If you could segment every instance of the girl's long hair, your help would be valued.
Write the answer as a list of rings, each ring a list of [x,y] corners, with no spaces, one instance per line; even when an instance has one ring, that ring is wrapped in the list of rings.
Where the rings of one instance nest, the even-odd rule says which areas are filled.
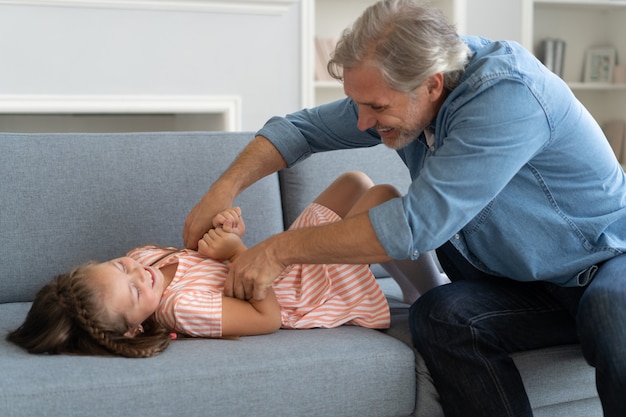
[[[43,287],[37,294],[23,324],[16,330],[8,334],[7,340],[33,353],[99,355],[114,355],[134,358],[155,356],[165,350],[171,341],[170,333],[151,317],[142,324],[144,331],[131,338],[124,335],[129,329],[123,321],[112,317],[105,308],[93,286],[89,283],[88,272],[95,263],[88,263],[74,269],[68,273],[60,275]]]

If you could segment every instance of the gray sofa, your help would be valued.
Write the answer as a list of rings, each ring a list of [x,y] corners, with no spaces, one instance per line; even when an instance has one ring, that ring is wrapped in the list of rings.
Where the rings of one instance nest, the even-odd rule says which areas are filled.
[[[0,416],[181,416],[417,416],[434,417],[442,415],[427,369],[411,346],[407,323],[407,306],[398,301],[398,288],[376,268],[379,280],[389,296],[393,315],[392,326],[387,332],[348,326],[330,330],[281,330],[274,334],[230,340],[177,340],[161,355],[148,359],[31,355],[3,340],[5,333],[21,324],[37,289],[53,276],[89,259],[103,260],[122,255],[129,249],[145,243],[181,246],[181,231],[186,214],[250,139],[252,133],[177,133],[85,134],[0,134],[0,334]],[[366,170],[377,182],[392,182],[405,191],[410,178],[396,154],[382,147],[353,151],[337,151],[311,157],[296,167],[271,176],[254,185],[237,199],[246,217],[248,246],[282,230],[320,190],[340,173],[350,169]],[[593,369],[586,365],[576,345],[515,354],[537,416],[602,416],[595,389]]]

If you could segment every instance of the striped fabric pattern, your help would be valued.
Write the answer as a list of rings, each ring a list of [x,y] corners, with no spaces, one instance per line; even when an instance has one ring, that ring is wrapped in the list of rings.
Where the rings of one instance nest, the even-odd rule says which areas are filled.
[[[186,250],[175,251],[154,266],[162,267],[178,262],[176,274],[169,286],[165,289],[160,303],[155,313],[156,320],[170,330],[190,336],[199,337],[221,337],[222,333],[221,325],[223,285],[227,275],[227,269],[226,265],[218,261],[200,256],[196,251]],[[152,246],[147,246],[130,251],[130,256],[145,264],[149,264],[175,248],[164,249]]]
[[[289,266],[274,283],[274,289],[281,306],[282,324],[283,328],[311,328],[315,327],[330,328],[346,324],[375,328],[389,328],[390,317],[388,304],[368,265],[328,264],[297,264]],[[340,220],[339,216],[326,207],[312,202],[295,221],[291,229],[320,225]]]
[[[273,287],[281,307],[282,327],[294,329],[313,328],[330,328],[342,325],[356,325],[373,328],[388,328],[390,323],[389,307],[383,293],[367,265],[321,264],[290,265],[274,282]],[[155,315],[156,319],[169,329],[186,335],[200,337],[221,337],[221,325],[223,284],[228,272],[226,265],[218,261],[202,257],[195,251],[145,246],[131,251],[128,255],[145,264],[151,264],[159,259],[156,266],[161,267],[178,262],[178,267],[173,281],[166,289]],[[339,220],[338,215],[326,207],[316,204],[310,204],[295,221],[291,229],[319,225]],[[173,253],[163,258],[169,252]]]

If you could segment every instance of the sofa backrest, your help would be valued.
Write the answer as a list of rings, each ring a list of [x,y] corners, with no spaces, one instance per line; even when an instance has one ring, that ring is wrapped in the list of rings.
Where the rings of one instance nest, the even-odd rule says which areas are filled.
[[[170,133],[86,134],[20,134],[0,133],[0,302],[30,301],[41,286],[56,275],[88,260],[105,260],[120,256],[130,249],[146,243],[182,247],[181,233],[186,215],[252,137],[253,133],[175,132]],[[283,229],[278,176],[273,174],[246,190],[235,202],[242,207],[247,224],[246,243],[252,245]]]
[[[24,134],[0,133],[0,302],[30,301],[41,286],[55,276],[89,260],[105,260],[120,256],[132,248],[146,243],[182,247],[181,233],[186,215],[253,136],[252,132],[158,132],[146,133],[84,134]],[[410,183],[408,171],[396,153],[382,146],[372,148],[328,152],[314,155],[296,166],[265,178],[242,193],[235,202],[244,212],[247,228],[245,244],[253,245],[290,225],[303,208],[340,174],[349,170],[361,170],[369,174],[376,183],[393,183],[404,193]]]
[[[340,150],[314,154],[307,159],[292,167],[279,172],[285,227],[289,226],[308,203],[314,199],[320,192],[342,173],[351,170],[358,170],[367,173],[376,184],[384,183],[393,184],[402,194],[406,193],[411,182],[409,171],[396,152],[382,145],[378,145],[373,147],[347,150]],[[377,264],[372,266],[373,273],[378,277],[383,277],[389,275]]]
[[[311,201],[327,186],[342,173],[352,170],[362,171],[369,175],[376,184],[384,183],[393,184],[402,194],[406,193],[411,182],[409,171],[396,152],[382,145],[374,146],[375,147],[334,151],[314,154],[307,159],[292,167],[279,172],[279,176],[282,196],[285,226],[290,225],[307,204]]]

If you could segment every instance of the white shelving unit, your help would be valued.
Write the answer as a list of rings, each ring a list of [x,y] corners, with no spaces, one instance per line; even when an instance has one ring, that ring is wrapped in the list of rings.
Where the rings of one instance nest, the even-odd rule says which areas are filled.
[[[562,38],[566,43],[563,77],[572,90],[600,123],[616,119],[626,120],[626,84],[591,84],[583,82],[586,52],[590,47],[611,45],[617,49],[617,63],[626,64],[626,0],[506,0],[432,0],[456,25],[460,34],[484,35],[496,39],[515,39],[537,54],[540,41],[545,38]],[[315,37],[339,37],[341,31],[355,20],[367,6],[373,4],[376,0],[302,0],[303,81],[302,86],[303,107],[310,107],[343,97],[343,90],[340,83],[333,81],[316,81],[314,76],[315,58]]]
[[[522,25],[522,39],[525,46],[537,54],[542,38],[557,38],[566,41],[563,77],[577,97],[601,125],[613,120],[626,120],[626,84],[602,83],[584,83],[587,50],[594,47],[614,47],[617,53],[617,64],[626,64],[626,0],[523,0]],[[622,149],[621,160],[622,166],[626,168],[626,153]]]
[[[310,107],[328,102],[344,97],[342,85],[338,82],[333,80],[317,80],[315,76],[315,38],[339,38],[342,31],[356,20],[367,7],[374,4],[377,0],[302,0],[302,74],[302,107]],[[432,0],[456,25],[460,32],[464,32],[465,0]]]
[[[583,82],[587,50],[593,47],[611,46],[617,49],[617,63],[626,64],[626,1],[620,0],[524,0],[527,13],[523,13],[522,36],[526,47],[537,53],[542,38],[559,38],[566,42],[563,77],[575,94],[601,124],[612,119],[626,119],[626,84],[593,84]]]
[[[435,2],[457,26],[458,32],[462,34],[479,35],[495,39],[511,39],[519,42],[532,52],[538,53],[540,41],[545,38],[558,38],[566,41],[564,69],[563,77],[573,91],[600,123],[615,119],[626,119],[626,84],[589,84],[583,82],[586,52],[590,47],[611,45],[617,49],[617,63],[626,65],[626,0],[449,0]]]
[[[547,38],[563,39],[566,43],[562,76],[574,93],[601,125],[612,120],[626,120],[626,84],[600,83],[584,83],[584,71],[587,51],[592,47],[609,46],[616,48],[618,64],[626,64],[626,0],[506,0],[430,0],[440,7],[461,34],[480,35],[496,39],[509,39],[517,41],[538,55],[541,40]],[[377,0],[302,0],[302,107],[309,107],[332,101],[344,97],[342,85],[337,81],[315,80],[315,38],[338,38],[344,28],[351,24],[363,10]],[[621,162],[626,167],[626,151]]]

